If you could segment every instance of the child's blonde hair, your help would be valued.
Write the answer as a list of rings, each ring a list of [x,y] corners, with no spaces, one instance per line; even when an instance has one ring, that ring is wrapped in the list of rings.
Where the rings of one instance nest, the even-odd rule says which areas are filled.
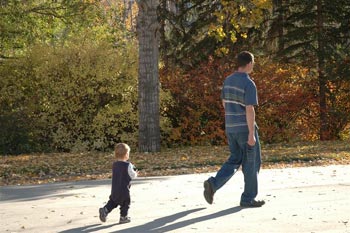
[[[128,154],[130,152],[130,148],[127,144],[123,143],[119,143],[115,145],[115,156],[117,159],[121,159],[125,158],[126,154]]]

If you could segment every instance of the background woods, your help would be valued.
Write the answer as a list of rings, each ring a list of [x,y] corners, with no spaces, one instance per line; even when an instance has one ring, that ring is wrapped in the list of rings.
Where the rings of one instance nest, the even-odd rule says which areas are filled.
[[[141,132],[149,127],[146,118],[154,121],[155,137],[159,137],[156,148],[186,145],[217,145],[225,143],[223,115],[220,99],[220,91],[224,78],[235,70],[234,57],[238,51],[249,50],[256,54],[256,66],[252,76],[258,87],[260,104],[256,112],[262,142],[267,143],[301,140],[318,140],[345,139],[350,137],[350,92],[349,47],[350,3],[344,0],[282,1],[247,0],[237,2],[224,0],[211,1],[201,0],[171,1],[159,0],[150,15],[159,23],[154,29],[139,31],[143,23],[147,25],[147,15],[137,23],[136,16],[143,1],[59,1],[49,2],[37,0],[25,1],[5,1],[0,2],[0,154],[15,154],[37,152],[70,152],[75,151],[110,150],[115,142],[122,141],[139,148],[145,145]],[[144,40],[148,35],[158,46],[151,56]],[[145,103],[141,103],[140,95],[149,95]]]

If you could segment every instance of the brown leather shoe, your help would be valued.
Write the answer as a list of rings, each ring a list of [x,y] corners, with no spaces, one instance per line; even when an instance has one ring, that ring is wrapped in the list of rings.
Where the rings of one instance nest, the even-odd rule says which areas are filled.
[[[204,183],[204,196],[206,201],[210,204],[214,203],[213,202],[213,198],[214,192],[210,182],[207,179]]]
[[[242,202],[241,200],[240,205],[242,207],[260,207],[264,205],[265,203],[265,201],[263,200],[253,200],[249,202]]]

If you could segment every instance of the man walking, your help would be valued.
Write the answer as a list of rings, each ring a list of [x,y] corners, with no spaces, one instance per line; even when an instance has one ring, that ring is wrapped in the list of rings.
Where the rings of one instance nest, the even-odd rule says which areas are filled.
[[[224,185],[237,171],[241,165],[244,177],[244,190],[241,196],[240,202],[240,206],[245,207],[260,207],[266,203],[255,199],[258,193],[258,175],[261,164],[261,154],[257,126],[255,122],[255,113],[254,106],[258,105],[258,100],[256,87],[254,82],[250,79],[249,74],[252,72],[254,64],[254,55],[246,50],[238,54],[237,59],[238,70],[225,79],[221,95],[222,101],[225,111],[225,130],[227,135],[230,152],[230,156],[217,173],[215,177],[211,177],[204,182],[204,195],[205,199],[209,204],[213,204],[213,199],[214,193]]]

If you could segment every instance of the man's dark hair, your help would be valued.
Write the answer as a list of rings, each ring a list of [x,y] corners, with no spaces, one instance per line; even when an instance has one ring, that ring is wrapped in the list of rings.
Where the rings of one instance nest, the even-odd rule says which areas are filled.
[[[237,66],[240,67],[244,67],[251,62],[255,61],[254,60],[254,55],[251,53],[247,51],[242,51],[244,52],[240,52],[237,57]]]

